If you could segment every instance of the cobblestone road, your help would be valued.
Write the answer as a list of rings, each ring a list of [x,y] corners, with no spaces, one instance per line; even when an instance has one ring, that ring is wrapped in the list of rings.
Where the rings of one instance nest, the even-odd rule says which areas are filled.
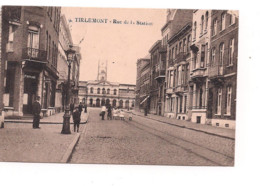
[[[92,109],[90,113],[89,120],[85,133],[82,136],[72,156],[71,163],[83,163],[114,164],[134,164],[167,165],[187,165],[191,166],[200,165],[216,165],[233,166],[234,162],[234,140],[227,139],[173,126],[167,124],[137,116],[134,116],[133,121],[108,120],[102,121],[98,116],[99,110]]]

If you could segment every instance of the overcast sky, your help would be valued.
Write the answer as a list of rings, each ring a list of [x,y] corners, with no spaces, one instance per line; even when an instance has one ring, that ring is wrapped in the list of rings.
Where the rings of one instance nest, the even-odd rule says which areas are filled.
[[[114,82],[136,84],[136,63],[138,58],[145,57],[149,52],[150,47],[159,39],[161,39],[161,28],[166,22],[166,9],[141,9],[97,8],[73,8],[63,7],[62,12],[66,17],[67,21],[72,20],[69,24],[71,29],[72,37],[74,44],[79,44],[83,37],[85,39],[80,43],[82,57],[80,71],[80,80],[95,80],[97,77],[98,61],[103,62],[108,62],[108,80]],[[107,19],[107,23],[93,23],[77,22],[75,18],[86,18]],[[134,22],[139,21],[150,23],[153,25],[142,25],[130,24],[130,21]],[[115,19],[122,22],[122,24],[113,24],[113,19]],[[129,24],[123,24],[126,19]]]

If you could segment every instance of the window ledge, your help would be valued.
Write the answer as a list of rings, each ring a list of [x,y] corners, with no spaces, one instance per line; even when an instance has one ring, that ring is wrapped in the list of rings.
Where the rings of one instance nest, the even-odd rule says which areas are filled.
[[[229,65],[228,64],[227,68],[232,67],[233,67],[233,64]]]
[[[221,114],[215,114],[215,116],[221,116]]]
[[[224,114],[224,116],[231,116],[231,114]]]

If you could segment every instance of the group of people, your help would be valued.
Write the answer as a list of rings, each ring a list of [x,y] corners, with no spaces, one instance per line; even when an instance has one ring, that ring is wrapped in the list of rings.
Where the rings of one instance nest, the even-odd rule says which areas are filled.
[[[116,118],[124,119],[124,114],[123,110],[118,109],[116,108],[112,108],[110,104],[109,105],[108,103],[107,108],[104,104],[101,108],[101,110],[100,115],[102,120],[104,120],[106,112],[107,112],[107,120],[118,119]]]
[[[74,132],[79,132],[79,127],[81,119],[81,112],[83,111],[83,107],[85,108],[85,112],[87,112],[87,106],[82,106],[84,105],[80,102],[79,106],[76,106],[76,108],[73,102],[70,105],[70,115],[72,115],[74,124]],[[40,96],[37,96],[36,99],[32,105],[33,123],[33,129],[40,129],[39,125],[41,116],[40,117],[41,111]]]

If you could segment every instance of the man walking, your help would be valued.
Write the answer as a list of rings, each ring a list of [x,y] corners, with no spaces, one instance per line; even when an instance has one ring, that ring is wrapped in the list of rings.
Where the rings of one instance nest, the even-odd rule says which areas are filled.
[[[32,108],[33,116],[33,128],[36,129],[40,129],[39,125],[40,119],[41,107],[40,100],[40,96],[37,96],[35,101],[32,106],[33,110]]]
[[[80,117],[80,113],[78,109],[78,107],[76,107],[74,112],[73,113],[74,128],[74,132],[76,132],[76,128],[77,128],[77,132],[79,132],[79,127],[81,118]]]
[[[83,109],[83,106],[81,101],[78,107],[78,109],[80,113],[80,116]]]

